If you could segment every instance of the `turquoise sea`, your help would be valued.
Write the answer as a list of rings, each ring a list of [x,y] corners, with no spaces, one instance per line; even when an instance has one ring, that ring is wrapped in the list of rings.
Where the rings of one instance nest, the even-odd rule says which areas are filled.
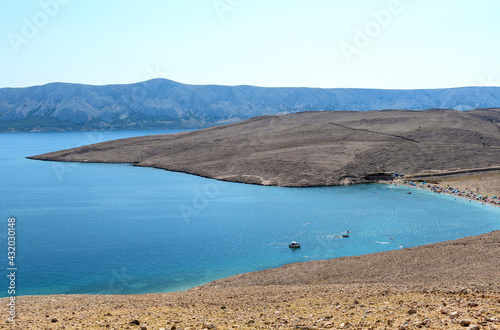
[[[0,207],[0,244],[3,272],[7,274],[7,226],[9,217],[16,217],[16,295],[29,295],[83,293],[90,294],[122,294],[179,291],[231,275],[273,267],[289,263],[354,255],[405,248],[489,232],[500,228],[500,208],[407,187],[393,187],[385,185],[364,185],[344,187],[294,188],[269,187],[223,182],[190,175],[149,168],[139,168],[124,164],[89,164],[48,162],[28,160],[27,156],[108,140],[133,136],[170,133],[175,131],[115,131],[106,132],[0,133]],[[0,282],[0,297],[7,297],[8,283],[5,274]],[[294,240],[302,244],[302,249],[290,250],[287,245]],[[349,238],[334,238],[346,232],[352,231]]]

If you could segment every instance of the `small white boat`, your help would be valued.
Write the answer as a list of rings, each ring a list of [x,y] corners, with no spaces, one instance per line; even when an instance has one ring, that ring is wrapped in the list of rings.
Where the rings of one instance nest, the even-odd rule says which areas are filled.
[[[290,245],[289,243],[289,248],[290,248],[294,249],[302,247],[300,245],[300,244],[294,241],[292,241]]]

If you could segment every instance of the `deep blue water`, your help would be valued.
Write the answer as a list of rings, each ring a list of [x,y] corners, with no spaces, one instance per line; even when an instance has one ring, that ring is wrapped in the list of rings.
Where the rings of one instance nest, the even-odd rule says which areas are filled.
[[[148,168],[139,168],[124,164],[87,164],[48,162],[28,160],[26,156],[124,137],[173,132],[169,131],[122,131],[116,132],[0,133],[1,212],[0,239],[3,272],[7,273],[7,218],[16,217],[16,291],[17,295],[73,293],[118,294],[178,291],[235,274],[279,266],[287,263],[370,253],[415,246],[489,232],[500,228],[500,208],[410,188],[373,185],[295,189],[220,182],[190,175]],[[6,276],[1,276],[0,297],[8,296]],[[287,245],[293,239],[303,244],[301,250],[290,250]],[[352,232],[349,238],[334,238],[348,230]]]

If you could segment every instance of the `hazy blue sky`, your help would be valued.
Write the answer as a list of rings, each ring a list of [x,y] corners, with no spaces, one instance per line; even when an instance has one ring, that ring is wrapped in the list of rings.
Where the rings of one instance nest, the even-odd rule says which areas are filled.
[[[159,77],[191,84],[208,84],[274,86],[399,88],[429,88],[492,85],[500,86],[500,0],[211,0],[24,0],[20,1],[2,1],[0,15],[0,87],[20,87],[56,82],[95,84],[131,83]]]

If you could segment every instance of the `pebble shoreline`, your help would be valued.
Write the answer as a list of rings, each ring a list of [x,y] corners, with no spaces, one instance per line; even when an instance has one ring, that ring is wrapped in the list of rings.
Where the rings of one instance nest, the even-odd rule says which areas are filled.
[[[497,196],[487,197],[489,196],[482,194],[477,188],[475,192],[469,188],[463,190],[446,185],[445,186],[441,185],[424,182],[416,181],[410,181],[402,179],[398,180],[391,181],[388,183],[395,185],[402,185],[414,187],[422,189],[429,190],[435,193],[442,193],[458,197],[465,198],[475,201],[492,205],[496,206],[500,206],[500,198]]]

